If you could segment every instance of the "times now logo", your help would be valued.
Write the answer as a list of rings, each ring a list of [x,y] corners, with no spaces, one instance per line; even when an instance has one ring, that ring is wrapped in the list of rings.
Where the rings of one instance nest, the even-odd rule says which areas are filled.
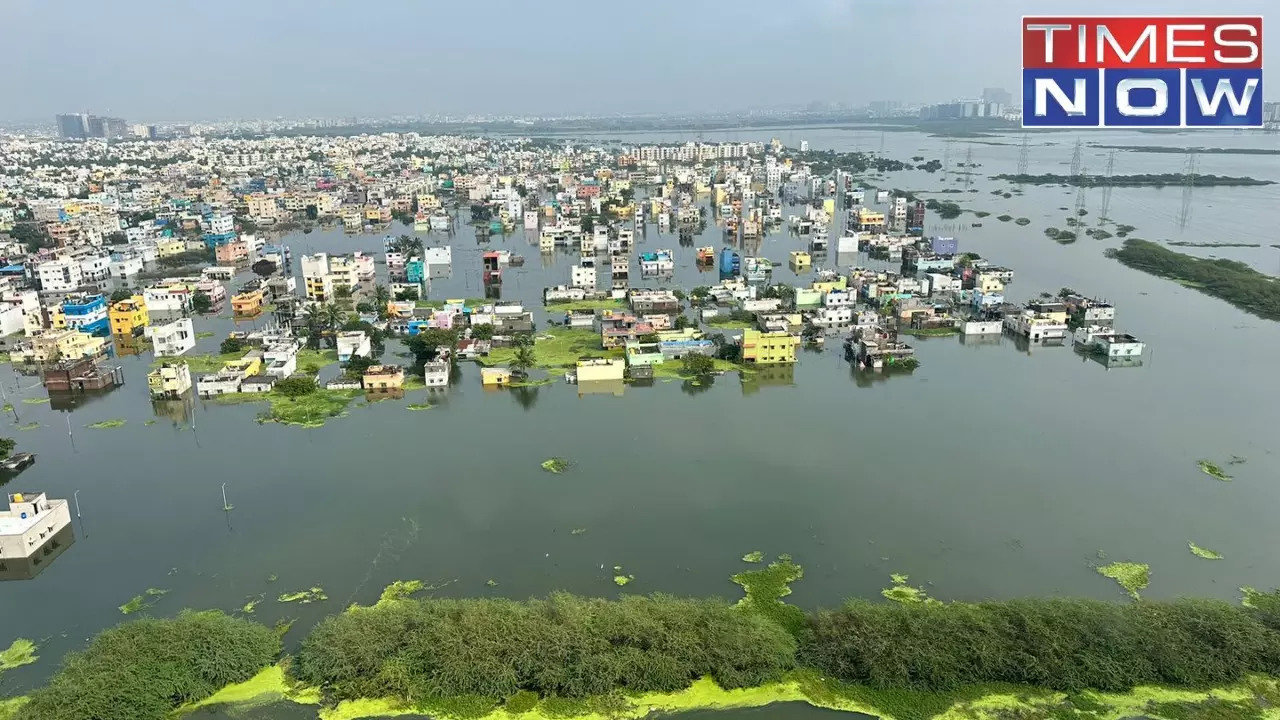
[[[1262,16],[1146,17],[1125,16],[1053,17],[1022,17],[1023,76],[1023,127],[1058,128],[1107,127],[1149,128],[1192,127],[1263,127]]]

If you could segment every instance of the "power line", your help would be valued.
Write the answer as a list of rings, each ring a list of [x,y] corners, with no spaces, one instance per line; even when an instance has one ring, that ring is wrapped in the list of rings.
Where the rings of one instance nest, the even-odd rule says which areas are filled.
[[[1191,217],[1192,197],[1197,175],[1197,151],[1192,149],[1187,152],[1184,168],[1181,206],[1178,220],[1179,228],[1184,230]]]

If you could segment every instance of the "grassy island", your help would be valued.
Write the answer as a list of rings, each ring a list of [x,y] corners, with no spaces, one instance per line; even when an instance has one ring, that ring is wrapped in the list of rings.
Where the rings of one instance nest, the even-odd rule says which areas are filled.
[[[1237,307],[1263,319],[1280,320],[1280,283],[1273,277],[1261,273],[1244,263],[1223,259],[1206,259],[1176,252],[1156,243],[1138,239],[1128,239],[1121,248],[1108,251],[1109,256],[1132,268],[1172,280],[1228,302]]]
[[[1065,185],[1090,187],[1108,185],[1115,187],[1152,187],[1179,186],[1185,184],[1187,177],[1180,173],[1157,174],[1114,175],[1109,178],[1100,175],[1022,174],[1000,174],[992,178],[1019,184],[1042,185]],[[1191,178],[1191,184],[1198,187],[1225,186],[1258,186],[1274,184],[1274,181],[1243,177],[1208,175],[1197,175]]]
[[[0,705],[33,720],[112,718],[159,720],[218,705],[251,706],[280,702],[316,705],[320,720],[423,714],[446,720],[513,720],[642,718],[657,712],[761,706],[786,700],[869,714],[888,720],[1112,720],[1140,716],[1163,720],[1264,720],[1280,702],[1280,592],[1247,591],[1244,605],[1205,600],[1106,602],[1060,598],[967,603],[887,596],[896,602],[854,600],[837,609],[808,613],[784,601],[803,571],[785,555],[766,565],[750,563],[732,579],[745,591],[739,603],[658,595],[599,599],[559,593],[533,600],[414,598],[422,583],[396,582],[371,606],[354,605],[318,624],[305,639],[297,657],[280,660],[278,635],[263,625],[213,612],[185,613],[172,620],[142,619],[102,632],[83,652],[70,655],[46,687]],[[1109,577],[1131,579],[1131,593],[1147,581],[1146,566],[1120,562],[1098,570]],[[1121,565],[1140,568],[1142,573],[1110,572]],[[895,587],[906,587],[907,576],[893,576]]]

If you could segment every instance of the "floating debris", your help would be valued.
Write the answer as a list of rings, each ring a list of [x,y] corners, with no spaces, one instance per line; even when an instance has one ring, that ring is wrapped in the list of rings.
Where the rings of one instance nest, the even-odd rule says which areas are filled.
[[[148,588],[145,592],[146,595],[150,597],[162,597],[170,591],[166,589]]]
[[[574,536],[581,535],[587,532],[587,528],[575,528],[571,530],[570,534]]]
[[[321,587],[316,586],[307,590],[291,593],[284,593],[279,595],[277,599],[281,603],[294,602],[299,602],[304,605],[329,599]]]
[[[32,422],[19,426],[18,430],[26,431],[33,430],[41,427],[40,423],[36,422]]]
[[[488,579],[485,584],[489,587],[495,587],[499,584],[493,579]]]
[[[42,404],[51,402],[49,397],[45,397],[43,398],[24,398],[22,401],[23,404]]]
[[[561,457],[553,457],[545,460],[541,464],[541,468],[545,471],[558,474],[569,468],[571,465],[570,461]]]
[[[1244,457],[1233,455],[1229,461],[1228,460],[1228,465],[1236,465],[1245,463],[1247,461]]]
[[[756,550],[748,553],[742,556],[742,561],[750,563],[759,563],[763,561],[764,557],[764,552]]]
[[[616,575],[613,579],[614,583],[619,586],[624,586],[628,584],[634,580],[634,575]]]
[[[35,653],[37,646],[33,641],[19,637],[6,649],[0,652],[0,672],[13,669],[36,662],[38,657]]]
[[[412,411],[420,411],[432,409],[434,406],[429,403],[411,403],[406,406],[406,409]]]
[[[1233,478],[1226,473],[1221,467],[1212,461],[1201,459],[1198,464],[1202,472],[1221,481],[1229,481]]]
[[[144,422],[144,426],[150,426],[155,425],[157,421],[153,419],[151,419]]]
[[[267,582],[272,583],[270,582],[275,582],[278,578],[277,574],[272,573],[274,574],[269,575],[267,579]]]
[[[242,606],[241,611],[247,614],[251,614],[254,613],[257,605],[262,602],[263,596],[259,595],[258,597],[250,599]]]
[[[121,427],[127,423],[125,419],[116,418],[97,422],[86,425],[87,428],[96,429],[109,429]]]
[[[792,556],[788,553],[780,553],[778,556],[778,562],[783,563],[788,563],[792,562]]]
[[[1223,555],[1215,551],[1197,546],[1194,542],[1189,542],[1188,545],[1191,553],[1201,558],[1213,560],[1222,559]]]
[[[1128,562],[1116,562],[1095,568],[1098,573],[1114,580],[1119,584],[1135,599],[1140,598],[1139,591],[1147,587],[1150,579],[1149,565],[1145,564]]]

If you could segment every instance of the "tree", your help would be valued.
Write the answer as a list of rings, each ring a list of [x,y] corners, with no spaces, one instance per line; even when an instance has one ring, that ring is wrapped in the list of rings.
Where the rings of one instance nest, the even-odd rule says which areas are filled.
[[[536,353],[533,344],[523,344],[516,347],[516,351],[510,365],[513,372],[518,375],[523,376],[527,375],[527,371],[536,365]]]
[[[379,319],[384,319],[389,315],[388,303],[391,301],[389,289],[384,285],[380,284],[376,284],[373,293],[373,304],[376,312]]]
[[[346,321],[346,312],[333,303],[324,304],[321,309],[325,327],[329,330],[330,336],[331,346],[336,348],[336,333]]]
[[[352,356],[346,363],[345,373],[348,377],[360,379],[370,367],[377,365],[379,361],[375,358],[362,356]]]
[[[715,369],[715,363],[713,358],[699,353],[690,353],[682,356],[682,374],[696,376],[702,376],[710,374]]]
[[[228,337],[221,342],[220,347],[220,353],[225,354],[239,353],[245,348],[245,342],[241,338],[235,337]]]
[[[264,279],[269,277],[275,273],[277,269],[277,265],[272,261],[265,259],[261,259],[254,263],[251,267],[252,272]]]
[[[584,215],[581,220],[581,228],[584,233],[589,233],[594,231],[595,220],[593,215]]]
[[[456,331],[431,328],[411,337],[406,340],[406,345],[415,358],[416,364],[420,367],[427,362],[435,360],[441,348],[451,349],[456,345],[457,335]]]
[[[198,313],[203,314],[209,312],[212,308],[212,301],[208,294],[203,292],[197,291],[192,297],[191,305],[193,310]]]
[[[295,398],[314,393],[318,388],[315,379],[311,377],[297,376],[293,376],[279,381],[274,385],[274,391],[287,397]]]
[[[8,458],[16,447],[16,441],[10,438],[0,438],[0,460]]]
[[[121,301],[130,299],[133,295],[133,291],[127,288],[121,288],[114,291],[111,295],[109,301],[111,305]]]
[[[356,312],[363,314],[369,314],[375,311],[374,305],[369,302],[363,301],[356,304]]]
[[[471,325],[471,337],[474,339],[483,340],[487,340],[492,338],[494,334],[494,327],[490,324]]]
[[[660,336],[656,333],[647,333],[638,336],[637,341],[641,343],[655,343],[660,342]]]
[[[323,308],[317,305],[310,305],[304,311],[303,319],[308,348],[314,350],[318,350],[325,326],[325,320]]]
[[[680,288],[674,289],[672,294],[679,300],[683,301],[686,297],[686,293]]]
[[[675,330],[682,330],[691,326],[691,321],[685,316],[682,314],[676,316],[673,322],[673,326]]]

